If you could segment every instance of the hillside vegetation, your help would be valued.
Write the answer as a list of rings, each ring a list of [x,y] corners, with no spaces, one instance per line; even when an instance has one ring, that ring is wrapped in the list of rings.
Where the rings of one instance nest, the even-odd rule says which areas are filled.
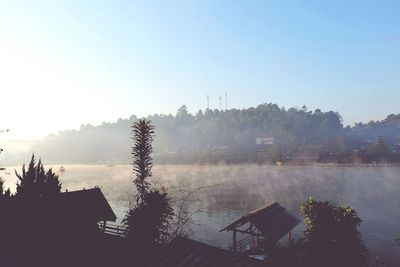
[[[182,106],[175,115],[152,115],[147,117],[156,128],[157,132],[154,145],[154,158],[157,163],[207,163],[224,162],[228,163],[249,162],[266,162],[287,161],[306,157],[316,157],[318,161],[338,162],[361,161],[366,162],[389,161],[398,161],[398,145],[400,141],[400,115],[391,115],[381,121],[371,122],[366,124],[358,123],[353,127],[344,127],[339,113],[331,111],[324,112],[320,110],[310,111],[304,106],[300,109],[294,108],[286,109],[275,104],[268,103],[246,109],[212,110],[198,111],[195,115],[188,112],[186,106]],[[78,130],[67,130],[51,136],[33,146],[32,151],[53,163],[129,163],[130,155],[130,125],[139,118],[133,115],[128,119],[120,119],[114,123],[104,123],[98,126],[84,125]]]

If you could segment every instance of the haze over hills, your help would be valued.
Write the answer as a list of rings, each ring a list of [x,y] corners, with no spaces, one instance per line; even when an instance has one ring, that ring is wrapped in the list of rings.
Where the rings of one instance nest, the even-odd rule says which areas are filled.
[[[274,162],[296,157],[300,154],[317,154],[320,158],[339,157],[349,159],[349,155],[355,151],[363,151],[365,161],[375,161],[379,156],[391,161],[398,161],[398,145],[400,141],[400,115],[390,115],[384,120],[356,124],[352,127],[343,125],[341,115],[332,111],[324,112],[320,110],[310,111],[306,107],[286,109],[275,104],[265,103],[254,108],[219,110],[200,110],[195,114],[190,114],[184,105],[173,115],[151,115],[147,117],[156,126],[156,136],[154,146],[154,155],[156,163],[207,163],[224,162],[229,163],[252,162]],[[130,153],[131,149],[130,127],[137,117],[133,115],[128,119],[119,119],[113,123],[104,123],[98,126],[84,125],[78,130],[65,130],[56,135],[51,135],[35,143],[26,143],[24,149],[9,151],[4,154],[1,161],[3,165],[19,164],[33,152],[47,162],[63,164],[72,163],[129,163],[131,159]],[[374,155],[379,137],[384,143],[380,153],[387,153],[384,155]]]

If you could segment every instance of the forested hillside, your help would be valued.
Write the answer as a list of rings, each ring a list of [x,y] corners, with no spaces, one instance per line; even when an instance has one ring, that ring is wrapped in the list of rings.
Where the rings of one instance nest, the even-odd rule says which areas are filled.
[[[379,121],[371,121],[368,123],[356,123],[354,127],[351,128],[349,127],[346,128],[346,133],[350,135],[358,136],[366,140],[374,140],[378,136],[382,136],[389,142],[391,146],[398,144],[400,139],[400,114],[395,115],[391,113],[386,119]]]
[[[199,111],[194,115],[188,112],[186,106],[182,106],[175,115],[152,115],[147,117],[156,128],[156,137],[154,146],[156,163],[175,163],[246,162],[283,161],[296,158],[303,154],[317,155],[319,159],[329,158],[334,161],[344,157],[348,158],[353,151],[364,151],[366,160],[374,160],[373,153],[378,150],[377,146],[383,147],[379,153],[385,153],[384,158],[394,158],[387,153],[395,151],[400,138],[400,130],[399,115],[390,115],[386,120],[364,124],[360,123],[353,127],[343,127],[340,114],[332,111],[324,112],[320,110],[310,111],[305,107],[301,109],[294,108],[286,109],[270,103],[247,109],[211,110]],[[130,163],[130,127],[137,117],[133,115],[128,119],[120,119],[114,123],[104,123],[100,126],[82,125],[80,130],[70,130],[61,132],[54,136],[50,136],[33,146],[32,151],[54,163]]]

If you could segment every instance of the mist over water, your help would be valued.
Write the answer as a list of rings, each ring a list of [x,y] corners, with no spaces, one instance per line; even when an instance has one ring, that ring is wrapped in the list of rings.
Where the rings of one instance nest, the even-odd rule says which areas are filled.
[[[395,239],[400,237],[400,228],[397,224],[400,220],[400,168],[360,167],[296,166],[242,165],[218,165],[214,166],[196,165],[158,165],[153,168],[153,180],[168,188],[172,197],[178,197],[188,191],[205,186],[210,186],[200,190],[191,197],[189,203],[190,210],[198,210],[194,218],[197,224],[193,226],[195,238],[204,242],[227,248],[231,245],[231,234],[217,232],[222,228],[246,213],[276,201],[280,203],[302,219],[298,208],[310,195],[320,200],[329,200],[339,205],[347,205],[355,208],[362,220],[361,229],[365,243],[373,256],[379,256],[394,263],[400,263],[400,247],[396,245]],[[129,205],[129,199],[134,193],[132,166],[128,165],[118,165],[111,167],[104,165],[65,165],[66,172],[60,174],[63,185],[63,189],[74,190],[93,187],[97,185],[101,187],[103,192],[121,221]],[[12,174],[5,176],[7,186],[15,187],[16,180],[11,167],[6,170]],[[304,225],[299,225],[295,230],[295,237],[300,235],[304,229]],[[57,172],[59,166],[53,166]],[[15,168],[20,172],[20,167]]]

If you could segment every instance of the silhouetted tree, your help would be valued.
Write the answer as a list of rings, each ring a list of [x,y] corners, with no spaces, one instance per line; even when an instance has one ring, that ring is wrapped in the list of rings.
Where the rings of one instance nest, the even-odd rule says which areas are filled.
[[[190,115],[188,111],[187,112],[187,107],[186,105],[182,105],[178,110],[176,116],[179,117],[185,117]]]
[[[48,197],[61,192],[62,185],[60,181],[58,176],[50,169],[46,172],[42,163],[40,159],[36,165],[35,155],[32,155],[31,160],[26,170],[24,163],[22,167],[22,172],[20,175],[15,169],[15,173],[19,181],[17,184],[16,193],[17,197],[29,198],[33,198]]]
[[[133,127],[133,134],[134,144],[132,153],[134,157],[134,172],[136,176],[134,183],[137,189],[136,202],[132,208],[127,214],[123,221],[127,225],[128,237],[137,245],[141,245],[144,250],[148,250],[153,246],[157,244],[162,243],[166,240],[169,220],[173,217],[174,213],[172,208],[169,202],[170,200],[165,190],[150,189],[151,184],[145,179],[152,175],[151,170],[153,165],[151,155],[152,151],[152,144],[154,132],[154,128],[149,120],[141,119],[134,123]]]
[[[133,167],[134,173],[136,177],[134,181],[137,191],[137,199],[140,200],[148,192],[150,183],[144,179],[152,176],[151,170],[153,165],[153,162],[151,154],[153,152],[152,143],[154,136],[154,126],[152,126],[149,120],[141,119],[134,123],[132,127],[134,145],[132,148],[132,154],[134,158]]]
[[[129,211],[124,221],[127,225],[128,233],[128,237],[137,242],[142,244],[144,243],[148,245],[164,243],[168,235],[168,228],[169,220],[173,218],[174,212],[169,202],[170,200],[166,192],[162,192],[158,190],[151,190],[142,197],[142,202]]]
[[[367,266],[367,261],[369,253],[362,240],[361,233],[357,230],[362,221],[358,216],[355,210],[349,207],[337,207],[329,202],[320,202],[311,198],[300,207],[305,217],[305,223],[307,227],[304,234],[304,250],[305,252],[303,260],[304,266],[311,267],[323,266],[332,267],[350,267]]]
[[[9,188],[6,190],[5,191],[4,183],[4,179],[0,177],[0,200],[5,199],[9,199],[11,196],[11,192]]]

